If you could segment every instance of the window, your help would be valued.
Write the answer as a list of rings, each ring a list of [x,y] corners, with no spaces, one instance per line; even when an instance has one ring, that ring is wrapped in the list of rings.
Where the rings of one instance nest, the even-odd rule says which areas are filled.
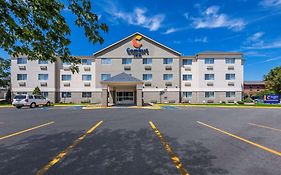
[[[214,74],[205,74],[205,80],[214,80]]]
[[[122,64],[132,64],[132,59],[130,58],[122,58]]]
[[[41,92],[41,95],[46,98],[48,98],[48,92]]]
[[[38,60],[38,64],[48,64],[48,61],[46,60]]]
[[[173,78],[173,74],[163,74],[163,80],[172,80]]]
[[[183,65],[192,65],[192,59],[183,59],[182,62]]]
[[[226,97],[229,98],[235,97],[235,92],[226,92]]]
[[[27,80],[27,74],[17,74],[17,80]]]
[[[71,81],[71,75],[62,75],[62,81]]]
[[[101,74],[101,80],[103,81],[108,79],[111,78],[111,74]]]
[[[27,64],[27,58],[17,58],[17,64]]]
[[[192,79],[192,74],[184,74],[183,76],[183,80],[186,81],[191,81]]]
[[[83,76],[82,74],[82,80],[85,81],[91,81],[92,79],[92,75],[88,74],[84,74]]]
[[[48,74],[38,74],[38,80],[48,80]]]
[[[70,65],[72,64],[69,62],[63,62],[62,64],[65,66]]]
[[[214,96],[214,92],[205,92],[205,98],[213,98]]]
[[[112,64],[112,60],[109,58],[101,58],[101,64],[107,64],[105,65]]]
[[[235,58],[226,58],[225,61],[226,64],[234,64],[235,62]]]
[[[92,93],[90,92],[82,92],[82,98],[91,98],[92,97]]]
[[[235,74],[225,74],[225,79],[228,80],[235,80]]]
[[[62,92],[62,98],[71,98],[71,92]]]
[[[205,64],[214,64],[214,58],[205,58]]]
[[[143,64],[152,64],[152,58],[143,58]]]
[[[83,65],[91,65],[92,64],[92,60],[90,59],[81,59],[82,66]]]
[[[152,80],[152,74],[143,74],[143,80],[150,81]]]
[[[183,97],[186,98],[192,98],[192,92],[183,92]]]
[[[163,60],[163,64],[172,64],[173,62],[173,58],[164,58]]]

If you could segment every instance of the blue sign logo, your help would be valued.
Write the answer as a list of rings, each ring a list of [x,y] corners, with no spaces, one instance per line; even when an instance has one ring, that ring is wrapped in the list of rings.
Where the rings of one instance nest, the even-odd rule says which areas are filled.
[[[264,98],[264,103],[272,104],[276,104],[280,103],[280,99],[279,95],[273,94],[269,95],[265,95]]]

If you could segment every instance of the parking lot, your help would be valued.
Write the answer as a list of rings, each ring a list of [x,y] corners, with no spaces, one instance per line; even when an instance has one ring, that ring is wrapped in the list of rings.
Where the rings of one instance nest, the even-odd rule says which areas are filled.
[[[167,107],[161,110],[124,108],[115,108],[88,110],[84,110],[80,107],[52,107],[48,108],[22,109],[8,108],[0,109],[0,174],[68,174],[130,175],[134,174],[147,175],[157,174],[162,175],[184,174],[199,175],[215,174],[264,175],[276,175],[281,174],[281,109],[257,109],[186,107],[171,108]]]

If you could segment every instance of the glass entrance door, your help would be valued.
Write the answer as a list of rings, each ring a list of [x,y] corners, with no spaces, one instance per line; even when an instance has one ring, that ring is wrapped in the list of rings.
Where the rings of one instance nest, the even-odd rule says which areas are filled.
[[[121,91],[117,92],[116,93],[116,104],[134,104],[134,92],[132,91],[124,91],[120,92]]]

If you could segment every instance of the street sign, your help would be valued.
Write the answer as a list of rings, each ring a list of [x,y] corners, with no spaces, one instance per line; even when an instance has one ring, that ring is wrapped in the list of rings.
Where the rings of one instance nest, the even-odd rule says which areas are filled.
[[[271,104],[276,104],[280,103],[280,99],[279,95],[273,94],[269,95],[264,95],[264,103]]]

